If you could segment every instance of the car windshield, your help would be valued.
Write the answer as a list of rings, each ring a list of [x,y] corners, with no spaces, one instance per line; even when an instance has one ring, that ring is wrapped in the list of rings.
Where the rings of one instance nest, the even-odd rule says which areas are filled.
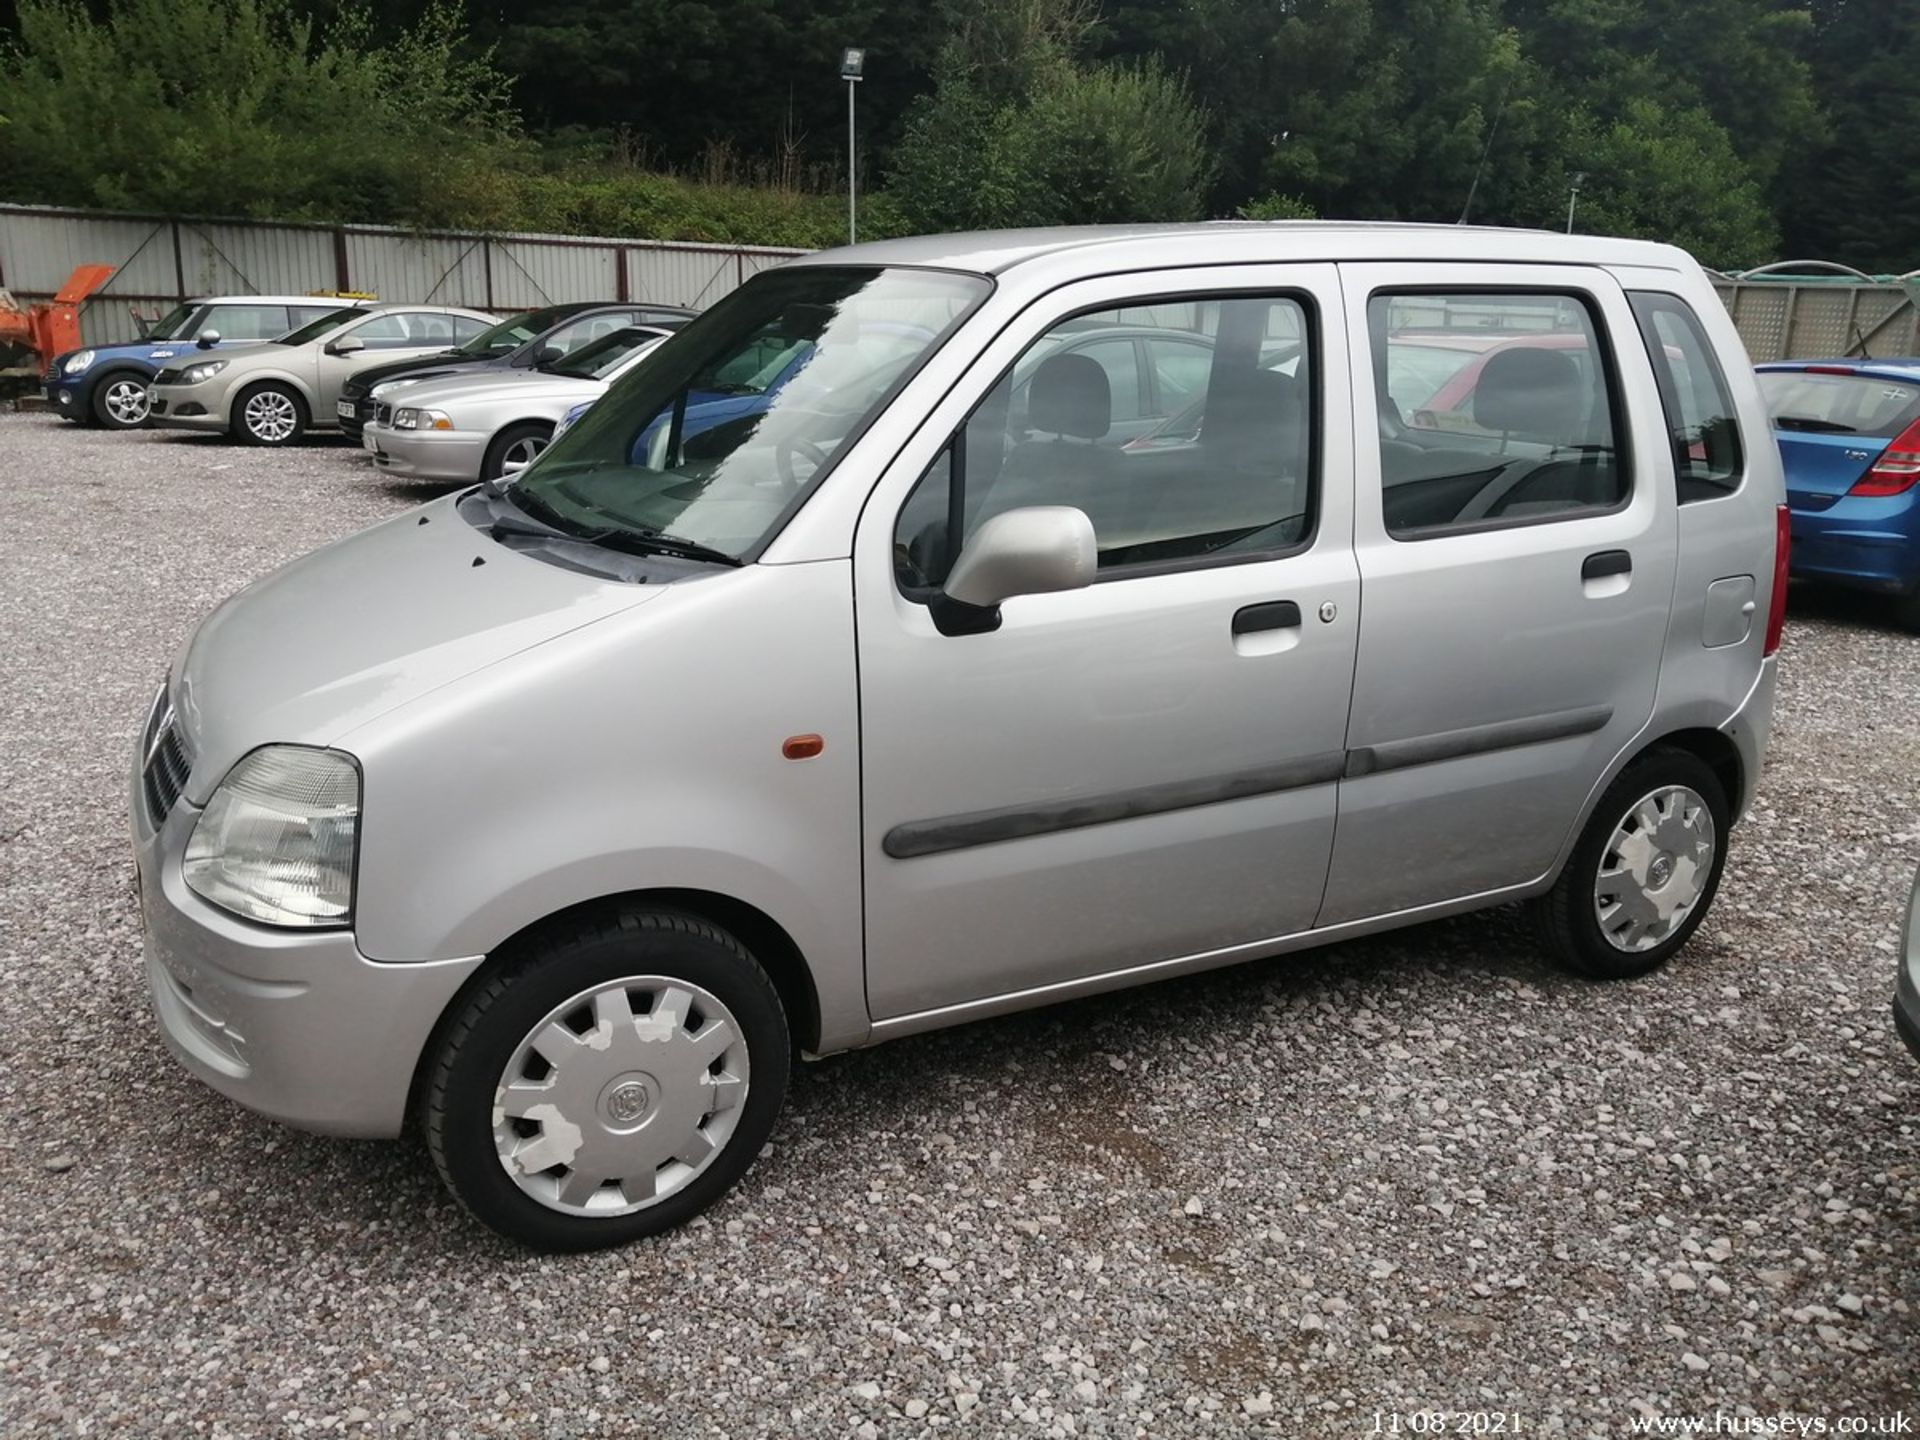
[[[737,558],[757,547],[919,363],[937,347],[990,288],[983,278],[941,270],[803,267],[766,272],[732,293],[624,376],[518,478],[512,494],[538,517],[573,532],[642,541],[675,539]]]
[[[177,306],[156,322],[148,331],[145,338],[151,341],[162,341],[185,337],[193,333],[189,323],[207,307],[202,302],[191,302]]]
[[[481,357],[508,353],[558,324],[577,308],[573,306],[555,306],[514,315],[483,331],[458,347],[457,352],[466,356]]]
[[[1890,438],[1903,428],[1920,397],[1920,386],[1877,376],[1851,373],[1837,366],[1827,370],[1760,371],[1757,377],[1761,391],[1778,429]]]
[[[368,313],[360,308],[348,307],[330,312],[279,338],[271,343],[287,346],[296,346],[308,343],[325,335],[357,317]]]
[[[543,372],[559,376],[594,379],[604,378],[637,348],[658,338],[658,331],[633,327],[625,327],[588,342],[569,354],[539,367]]]

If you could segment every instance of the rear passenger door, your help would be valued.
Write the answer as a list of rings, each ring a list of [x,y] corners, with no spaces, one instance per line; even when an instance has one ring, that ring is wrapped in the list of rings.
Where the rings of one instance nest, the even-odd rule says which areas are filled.
[[[1663,459],[1667,436],[1654,378],[1624,294],[1607,272],[1576,267],[1359,265],[1341,267],[1351,333],[1366,340],[1355,352],[1356,465],[1355,548],[1361,577],[1362,611],[1337,839],[1320,925],[1338,924],[1505,889],[1538,879],[1550,868],[1594,784],[1651,716],[1672,598],[1676,519]],[[1412,424],[1386,396],[1394,346],[1442,343],[1478,350],[1478,375],[1451,405]]]

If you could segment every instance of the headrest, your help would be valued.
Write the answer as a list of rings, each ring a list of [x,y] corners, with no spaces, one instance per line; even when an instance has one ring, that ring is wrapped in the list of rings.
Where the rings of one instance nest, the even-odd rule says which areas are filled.
[[[1565,439],[1575,434],[1582,425],[1587,401],[1586,387],[1577,364],[1563,352],[1535,346],[1517,346],[1488,354],[1473,391],[1473,419],[1480,428],[1492,431]]]
[[[1304,388],[1298,380],[1279,371],[1263,369],[1222,371],[1211,384],[1201,435],[1202,443],[1210,451],[1237,460],[1297,464],[1307,436],[1304,421]]]
[[[1107,374],[1098,362],[1085,355],[1069,353],[1050,356],[1038,368],[1031,383],[1028,407],[1028,427],[1036,431],[1090,440],[1105,438],[1111,424],[1111,391]]]

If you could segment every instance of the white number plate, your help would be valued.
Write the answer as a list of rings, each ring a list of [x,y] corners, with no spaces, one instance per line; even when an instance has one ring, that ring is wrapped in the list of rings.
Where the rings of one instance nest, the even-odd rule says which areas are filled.
[[[339,399],[336,403],[336,412],[338,416],[351,419],[356,415],[356,406],[354,402]]]

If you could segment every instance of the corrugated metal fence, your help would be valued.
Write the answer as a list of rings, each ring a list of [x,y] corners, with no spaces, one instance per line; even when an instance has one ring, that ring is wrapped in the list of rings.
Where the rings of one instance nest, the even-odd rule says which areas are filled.
[[[301,294],[316,291],[363,291],[385,300],[441,303],[504,312],[575,300],[643,301],[705,307],[757,272],[802,252],[784,249],[518,233],[419,232],[372,225],[312,225],[196,219],[0,204],[0,284],[24,304],[50,298],[79,263],[112,263],[117,272],[82,312],[84,338],[95,344],[135,338],[141,332],[134,309],[149,316],[191,296],[228,293]]]
[[[313,225],[199,219],[0,204],[0,284],[24,304],[49,298],[78,263],[113,263],[117,273],[82,313],[85,338],[95,344],[134,338],[141,330],[134,308],[150,316],[190,296],[221,293],[371,292],[384,300],[448,303],[503,312],[574,300],[648,301],[708,306],[752,274],[802,252],[787,249],[520,233],[419,232],[372,225]],[[1898,282],[1775,273],[1762,278],[1716,276],[1714,282],[1755,362],[1863,353],[1879,357],[1920,355],[1920,314],[1913,290]]]

